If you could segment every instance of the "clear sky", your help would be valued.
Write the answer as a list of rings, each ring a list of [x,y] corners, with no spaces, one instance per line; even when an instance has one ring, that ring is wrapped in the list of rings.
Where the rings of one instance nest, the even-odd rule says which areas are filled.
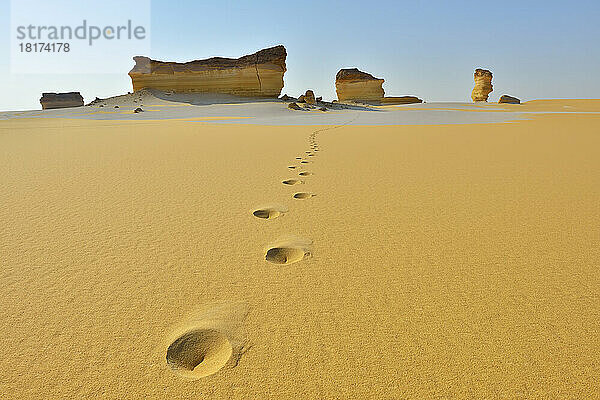
[[[326,99],[335,98],[334,76],[340,68],[355,67],[385,79],[384,88],[387,95],[416,95],[428,101],[470,101],[470,92],[473,86],[473,70],[477,67],[489,68],[494,74],[494,90],[489,99],[496,102],[501,94],[510,94],[525,100],[544,98],[600,98],[600,0],[544,1],[417,1],[328,1],[324,0],[276,1],[172,1],[152,0],[151,31],[151,57],[160,60],[186,61],[214,56],[238,57],[277,44],[285,44],[288,54],[283,94],[297,95],[309,88]],[[34,75],[9,73],[10,0],[0,0],[0,110],[38,109],[40,93],[44,91],[80,91],[86,100],[120,94],[132,90],[127,69],[119,74]]]

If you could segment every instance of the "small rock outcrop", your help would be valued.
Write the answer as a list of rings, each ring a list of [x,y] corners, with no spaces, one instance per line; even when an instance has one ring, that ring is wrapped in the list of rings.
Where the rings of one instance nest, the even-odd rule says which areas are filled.
[[[87,106],[92,106],[98,104],[106,100],[98,97],[95,98],[95,99],[87,104]]]
[[[293,97],[289,96],[286,94],[282,95],[284,96],[279,97],[279,99],[286,102],[291,101],[297,101],[297,99]]]
[[[471,97],[474,102],[487,102],[489,93],[493,91],[492,80],[492,72],[488,70],[478,68],[475,70],[474,77],[475,85],[471,93]]]
[[[315,96],[313,91],[309,89],[305,92],[304,99],[306,103],[312,105],[316,104],[316,101]]]
[[[283,87],[283,77],[286,70],[286,50],[284,46],[280,45],[274,47],[261,50],[253,54],[234,59],[218,57],[181,63],[156,61],[147,57],[139,56],[134,57],[135,65],[129,73],[131,78],[134,92],[147,88],[171,92],[197,92],[225,94],[248,97],[278,97]]]
[[[144,110],[138,107],[139,108],[137,108],[132,112],[137,113],[144,112]]]
[[[501,104],[520,104],[520,99],[517,98],[509,95],[502,95],[499,100],[498,103]]]
[[[360,101],[379,100],[384,97],[384,91],[382,87],[385,79],[376,78],[372,75],[361,71],[355,68],[349,69],[342,69],[337,72],[335,84],[337,95],[339,101]]]
[[[421,103],[424,101],[423,100],[417,97],[413,96],[401,96],[397,97],[385,97],[381,100],[381,104],[386,105],[397,105],[410,104]]]
[[[294,110],[300,110],[302,109],[297,103],[293,102],[288,104],[288,108]]]
[[[40,98],[40,102],[42,106],[42,109],[52,109],[74,107],[79,107],[84,105],[83,97],[81,96],[80,92],[68,92],[64,93],[42,93],[42,97]]]

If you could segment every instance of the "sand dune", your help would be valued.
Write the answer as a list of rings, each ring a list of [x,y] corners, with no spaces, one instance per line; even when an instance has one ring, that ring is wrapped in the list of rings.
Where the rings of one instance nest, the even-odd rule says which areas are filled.
[[[0,265],[0,301],[5,311],[0,319],[0,392],[7,398],[284,398],[325,399],[354,398],[599,398],[600,365],[600,253],[598,245],[600,218],[599,101],[559,100],[512,106],[420,105],[381,111],[344,110],[334,115],[303,115],[292,124],[276,125],[288,111],[281,103],[159,107],[153,117],[119,113],[75,115],[73,110],[3,115],[0,125]],[[247,121],[191,122],[184,118],[233,117],[248,115]]]

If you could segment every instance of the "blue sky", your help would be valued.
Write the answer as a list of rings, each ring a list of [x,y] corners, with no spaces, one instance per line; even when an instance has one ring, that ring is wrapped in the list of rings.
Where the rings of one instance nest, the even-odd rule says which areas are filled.
[[[355,67],[385,79],[384,88],[387,95],[416,95],[428,101],[469,101],[473,82],[473,70],[477,67],[489,68],[494,74],[494,91],[489,100],[496,101],[501,94],[511,94],[525,100],[544,98],[600,98],[600,1],[503,1],[493,2],[471,1],[312,1],[158,1],[152,1],[151,32],[151,58],[163,60],[185,61],[213,56],[237,57],[278,43],[286,46],[288,53],[284,92],[295,96],[309,88],[326,99],[335,98],[334,76],[340,68]],[[38,100],[42,91],[81,91],[86,100],[125,93],[132,88],[126,69],[120,74],[31,75],[11,74],[9,64],[10,0],[0,0],[0,109],[7,110],[40,108]]]

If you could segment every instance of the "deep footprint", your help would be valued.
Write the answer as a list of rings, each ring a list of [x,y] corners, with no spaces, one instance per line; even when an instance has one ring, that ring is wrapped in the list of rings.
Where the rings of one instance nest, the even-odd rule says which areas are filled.
[[[299,192],[297,193],[296,193],[292,196],[296,199],[307,199],[312,197],[316,195],[315,194],[306,192]]]
[[[266,207],[260,208],[254,211],[253,210],[253,215],[258,218],[265,219],[274,219],[280,217],[288,211],[283,207],[275,206]]]
[[[305,181],[294,179],[288,179],[281,182],[286,185],[292,185],[303,184],[304,182]]]
[[[266,260],[272,263],[279,264],[291,264],[303,260],[306,256],[311,254],[306,249],[299,246],[281,246],[279,247],[274,247],[268,250],[265,256]]]
[[[187,332],[180,336],[168,347],[166,357],[167,363],[175,373],[189,379],[198,379],[215,373],[223,367],[231,357],[233,350],[228,338],[222,333],[213,329],[195,329]]]
[[[309,176],[314,174],[312,172],[304,171],[305,172],[301,172],[297,175],[302,176]]]

